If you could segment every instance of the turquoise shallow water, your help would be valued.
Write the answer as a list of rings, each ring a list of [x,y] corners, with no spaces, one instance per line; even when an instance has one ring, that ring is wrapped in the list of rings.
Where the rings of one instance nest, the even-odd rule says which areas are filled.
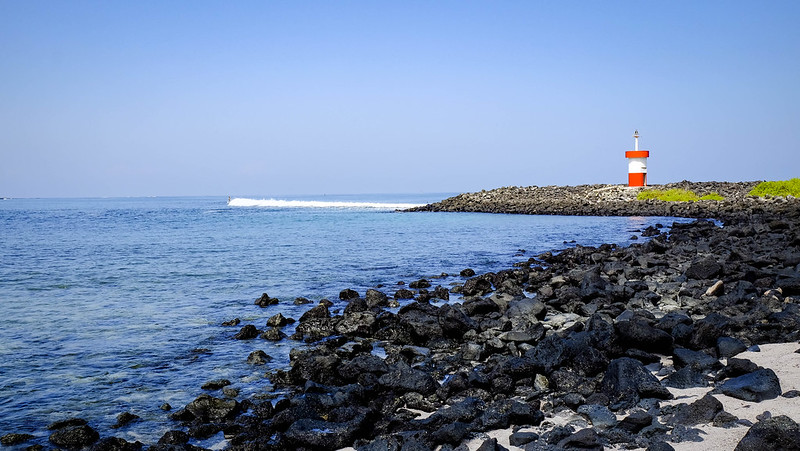
[[[362,292],[381,283],[390,296],[397,281],[411,281],[444,273],[456,274],[467,266],[479,272],[503,269],[543,251],[564,248],[569,240],[581,245],[626,244],[634,232],[654,223],[672,224],[671,218],[525,216],[457,213],[400,213],[374,204],[417,204],[440,200],[444,195],[366,195],[280,198],[290,204],[253,198],[227,204],[226,198],[18,199],[0,201],[0,366],[0,433],[29,432],[46,440],[45,425],[70,416],[84,417],[104,436],[115,435],[130,440],[155,441],[174,425],[158,407],[166,401],[178,409],[197,396],[204,381],[228,377],[246,396],[270,389],[263,372],[288,364],[288,352],[295,342],[238,341],[230,338],[239,328],[222,327],[221,322],[237,317],[262,329],[267,318],[278,312],[297,318],[308,306],[293,306],[294,297],[337,300],[339,291],[348,287]],[[246,356],[256,348],[276,357],[266,368],[246,365]],[[140,415],[144,420],[119,430],[109,429],[123,410]],[[252,303],[264,291],[284,302],[264,310]],[[439,280],[444,285],[462,280],[458,276]]]

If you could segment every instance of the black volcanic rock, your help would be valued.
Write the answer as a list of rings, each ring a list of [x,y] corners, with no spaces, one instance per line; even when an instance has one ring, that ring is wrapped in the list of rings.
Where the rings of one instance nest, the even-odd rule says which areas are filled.
[[[782,393],[779,380],[773,370],[769,369],[760,369],[753,372],[731,379],[725,381],[716,388],[723,394],[742,400],[754,402],[760,402],[765,400],[777,398]]]
[[[766,450],[775,451],[795,451],[800,450],[800,426],[794,420],[784,415],[783,415],[759,421],[749,429],[747,433],[738,444],[734,451],[762,451]]]
[[[622,357],[611,361],[601,383],[601,392],[609,397],[612,409],[625,408],[633,406],[642,398],[672,399],[672,394],[638,361],[630,358]]]

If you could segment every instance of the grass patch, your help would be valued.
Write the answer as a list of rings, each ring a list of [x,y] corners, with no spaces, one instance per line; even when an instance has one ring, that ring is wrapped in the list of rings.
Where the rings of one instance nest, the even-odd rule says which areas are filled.
[[[645,200],[654,199],[672,202],[679,202],[696,201],[701,199],[693,191],[675,188],[673,189],[665,190],[651,189],[640,192],[637,197],[638,200]]]
[[[705,200],[720,201],[724,200],[724,197],[714,191],[711,192],[701,197],[700,196],[700,200]]]
[[[749,192],[749,195],[762,197],[769,196],[777,196],[784,197],[790,195],[796,197],[800,197],[800,178],[794,178],[784,181],[766,181],[760,183]]]

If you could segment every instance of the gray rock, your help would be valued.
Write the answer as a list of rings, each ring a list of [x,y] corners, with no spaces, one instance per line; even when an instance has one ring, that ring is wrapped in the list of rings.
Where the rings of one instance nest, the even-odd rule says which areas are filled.
[[[610,411],[606,406],[586,404],[578,408],[577,412],[587,417],[591,423],[593,427],[600,429],[609,429],[615,427],[618,423],[615,414]]]
[[[756,402],[777,398],[782,393],[779,380],[776,374],[770,369],[761,369],[751,373],[740,376],[723,382],[718,388],[721,393],[739,399],[747,401]]]

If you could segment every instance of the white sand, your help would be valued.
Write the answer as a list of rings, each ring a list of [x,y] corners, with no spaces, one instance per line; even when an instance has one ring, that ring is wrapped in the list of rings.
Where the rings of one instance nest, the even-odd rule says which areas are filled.
[[[772,369],[780,379],[782,393],[792,390],[800,390],[800,354],[793,352],[800,349],[800,343],[789,343],[760,345],[761,352],[744,352],[735,357],[750,360],[760,366]],[[725,395],[717,394],[713,396],[723,404],[725,410],[741,419],[747,419],[754,423],[758,421],[756,417],[766,411],[770,412],[772,416],[785,415],[800,423],[800,398],[786,398],[780,397],[758,403],[743,401]],[[691,426],[701,430],[702,442],[669,443],[678,451],[718,451],[733,450],[749,429],[749,427],[721,428],[708,424]],[[509,437],[514,431],[510,428],[490,432],[485,436],[470,440],[467,445],[470,450],[475,450],[488,438],[495,437],[499,444],[510,450],[517,451],[524,449],[509,445]],[[662,405],[685,403],[689,404],[709,393],[712,388],[668,389],[676,396],[674,400],[662,402]],[[546,418],[545,423],[564,424],[577,420],[576,429],[581,429],[582,416],[567,412],[560,412],[552,418]],[[521,431],[542,432],[542,428],[525,428]],[[608,446],[606,449],[623,449]]]

